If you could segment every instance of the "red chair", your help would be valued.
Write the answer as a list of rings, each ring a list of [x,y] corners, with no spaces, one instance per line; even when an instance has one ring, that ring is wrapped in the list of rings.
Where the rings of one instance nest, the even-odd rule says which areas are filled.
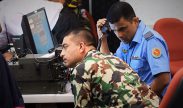
[[[170,83],[164,96],[160,104],[159,108],[183,108],[183,101],[182,103],[183,97],[183,68],[182,68],[177,72],[176,73]]]
[[[183,22],[181,20],[174,18],[161,18],[163,19],[159,19],[156,23],[155,21],[154,30],[155,30],[161,34],[166,41],[168,45],[170,56],[170,67],[172,75],[174,75],[176,71],[177,72],[182,66],[183,68]]]
[[[85,13],[90,23],[91,29],[92,32],[95,37],[96,40],[98,40],[97,32],[96,25],[95,21],[94,20],[92,15],[87,11],[85,11]]]

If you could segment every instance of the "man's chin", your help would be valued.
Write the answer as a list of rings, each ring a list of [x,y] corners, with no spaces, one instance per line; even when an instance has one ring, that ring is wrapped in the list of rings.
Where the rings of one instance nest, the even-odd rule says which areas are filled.
[[[65,66],[68,68],[73,68],[73,66],[67,63],[64,63],[64,67]]]
[[[122,40],[121,40],[123,43],[128,44],[130,42]]]
[[[63,62],[64,66],[66,66],[68,68],[73,68],[77,65],[74,63]]]
[[[68,68],[69,68],[68,64],[65,62],[63,62],[64,66]]]

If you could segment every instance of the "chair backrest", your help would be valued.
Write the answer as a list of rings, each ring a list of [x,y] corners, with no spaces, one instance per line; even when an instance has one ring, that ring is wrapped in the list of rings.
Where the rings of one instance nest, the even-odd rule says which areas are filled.
[[[182,59],[183,61],[183,22],[181,20],[174,18],[162,18],[155,22],[154,29],[155,30],[163,36],[163,37],[166,41],[168,45],[170,56],[170,60],[178,60]]]
[[[183,89],[183,68],[181,68],[174,76],[171,81],[163,98],[160,104],[159,108],[175,108],[179,107],[181,108],[183,107],[183,103],[181,102],[183,99],[183,91],[182,93]]]

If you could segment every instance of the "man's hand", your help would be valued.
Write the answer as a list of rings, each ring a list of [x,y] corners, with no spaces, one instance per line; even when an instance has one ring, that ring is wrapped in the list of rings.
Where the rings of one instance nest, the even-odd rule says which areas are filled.
[[[104,37],[105,35],[106,37],[106,33],[103,33],[101,29],[102,29],[102,28],[105,24],[107,21],[107,19],[105,18],[101,19],[100,18],[97,22],[97,29],[98,39],[100,39]]]
[[[168,72],[163,72],[165,73],[161,73],[155,76],[155,78],[151,85],[150,85],[152,90],[159,96],[161,97],[161,95],[166,86],[169,84],[171,78],[170,77],[170,73]]]
[[[3,55],[6,61],[10,61],[12,59],[13,55],[11,52],[5,52]]]
[[[106,18],[102,18],[104,19],[99,19],[97,22],[97,31],[99,42],[101,42],[100,49],[101,52],[103,53],[110,54],[110,51],[108,47],[107,38],[107,34],[102,32],[102,28],[105,24],[107,20]]]

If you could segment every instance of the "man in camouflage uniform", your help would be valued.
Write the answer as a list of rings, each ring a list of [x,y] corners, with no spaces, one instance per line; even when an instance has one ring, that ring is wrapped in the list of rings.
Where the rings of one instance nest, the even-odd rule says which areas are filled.
[[[71,79],[72,89],[74,96],[75,108],[83,107],[90,108],[107,108],[111,107],[120,108],[150,108],[159,107],[159,98],[145,83],[141,81],[137,73],[133,71],[131,67],[130,67],[124,62],[120,59],[112,55],[107,55],[100,52],[96,50],[96,46],[94,38],[88,30],[79,28],[81,29],[76,29],[70,32],[68,32],[64,38],[62,45],[62,51],[60,55],[63,59],[65,66],[72,68],[74,68],[71,74]]]

